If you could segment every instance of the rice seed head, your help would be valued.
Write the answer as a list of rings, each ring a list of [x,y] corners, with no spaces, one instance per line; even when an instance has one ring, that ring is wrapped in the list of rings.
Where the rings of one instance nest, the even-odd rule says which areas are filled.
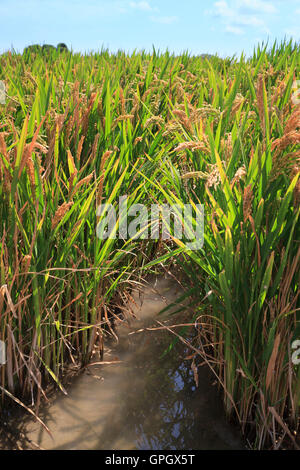
[[[73,201],[69,201],[71,202],[65,202],[60,206],[58,208],[55,213],[53,219],[52,217],[52,222],[51,226],[52,230],[56,228],[59,223],[63,218],[73,204]]]
[[[275,89],[271,98],[271,106],[273,107],[276,103],[280,97],[282,97],[283,94],[285,90],[286,86],[285,79],[286,81],[285,76],[279,83]]]
[[[4,137],[9,134],[6,132],[1,132],[0,135],[0,152],[4,155],[6,159],[8,158],[7,155],[7,151],[6,144],[4,138]]]
[[[243,202],[243,206],[244,222],[246,222],[248,218],[252,213],[252,206],[253,200],[254,198],[251,184],[250,184],[244,188]]]
[[[185,150],[189,150],[193,152],[196,150],[208,151],[206,144],[202,141],[186,141],[188,142],[183,142],[178,145],[174,150],[174,152],[181,152]]]
[[[231,110],[231,118],[233,118],[239,109],[242,104],[244,103],[245,99],[245,98],[241,93],[237,93],[234,99],[233,104]]]
[[[82,129],[82,134],[85,135],[86,135],[90,118],[90,114],[92,110],[97,94],[98,93],[92,93],[86,110],[83,115],[81,119]]]
[[[24,273],[28,272],[28,271],[32,257],[31,255],[24,255],[21,264],[21,271]]]
[[[182,130],[180,123],[172,120],[168,122],[165,128],[166,129],[163,133],[163,137],[173,136],[173,135]]]
[[[78,144],[76,155],[76,160],[80,162],[80,159],[82,151],[83,144],[85,139],[85,135],[82,135]]]
[[[294,189],[293,197],[294,203],[294,207],[297,208],[299,207],[300,203],[300,180],[298,180]]]
[[[236,172],[234,177],[232,181],[232,183],[242,181],[240,180],[244,180],[247,174],[247,172],[245,166],[246,165],[242,165]]]
[[[27,166],[27,163],[29,159],[31,156],[30,148],[30,144],[26,144],[24,148],[20,164],[19,169],[18,175],[19,179],[25,166]]]
[[[259,74],[258,76],[256,88],[257,105],[259,116],[261,123],[263,131],[264,133],[265,131],[265,124],[264,105],[263,91],[264,89],[264,78],[263,74]]]
[[[27,171],[31,187],[33,198],[35,198],[35,177],[34,164],[31,156],[27,161],[26,166]]]
[[[94,140],[91,154],[91,160],[92,162],[95,158],[98,146],[99,139],[100,137],[100,133],[97,133]]]
[[[119,93],[121,108],[121,114],[124,115],[126,114],[125,102],[123,89],[120,85],[119,89]]]
[[[195,178],[207,179],[209,175],[207,173],[199,171],[191,171],[193,172],[188,172],[182,175],[181,176],[181,177],[183,180]]]
[[[300,105],[298,105],[292,113],[290,117],[288,119],[284,128],[284,135],[286,135],[294,131],[300,131]]]
[[[120,122],[128,120],[132,120],[134,119],[134,115],[132,114],[123,114],[125,115],[121,115],[117,117],[114,121],[112,125],[113,128],[115,128],[119,122]]]
[[[299,207],[300,201],[300,178],[299,178],[294,189],[293,193],[293,197],[294,207],[297,208]],[[296,175],[300,173],[300,161],[299,164],[294,165],[291,171],[290,178],[291,179],[293,179]]]
[[[221,139],[221,148],[223,149],[224,155],[224,159],[227,163],[229,161],[232,155],[233,149],[232,137],[231,133],[226,133],[224,138]]]
[[[142,136],[138,136],[134,141],[134,145],[136,145],[143,140],[143,137]]]
[[[210,117],[213,117],[212,121],[216,123],[218,122],[221,116],[221,112],[220,108],[214,108],[211,104],[205,103],[204,103],[201,108],[197,108],[192,111],[191,114],[190,118],[190,122],[194,124],[198,123],[202,120],[206,120]]]
[[[4,177],[3,180],[3,185],[4,191],[9,194],[11,190],[11,186],[12,178],[9,172],[5,166],[6,165],[2,164],[2,159],[0,159],[0,174],[1,178]],[[1,132],[0,135],[0,153],[2,153],[6,159],[6,160],[10,160],[7,152],[6,144],[4,138],[9,133],[5,132]]]
[[[300,131],[295,131],[295,130],[286,134],[272,142],[271,147],[272,151],[276,150],[276,153],[280,152],[284,150],[290,145],[296,145],[300,144]]]
[[[136,117],[137,114],[140,108],[140,101],[139,97],[137,93],[135,93],[133,99],[133,106],[131,110],[131,114],[132,114]]]
[[[192,80],[196,80],[197,78],[194,74],[189,71],[186,72],[187,77],[191,79]]]
[[[274,152],[272,160],[273,160],[272,168],[270,176],[270,182],[276,180],[280,175],[285,174],[290,176],[292,172],[293,174],[293,169],[300,165],[300,150],[296,152],[290,152],[284,155],[278,152]]]
[[[161,125],[164,124],[165,121],[164,120],[161,116],[153,116],[146,120],[144,127],[145,129],[150,127],[154,125],[158,125],[160,129],[161,127]]]
[[[208,175],[207,179],[207,183],[208,187],[212,187],[215,189],[218,187],[221,182],[221,178],[218,167],[215,163],[215,165],[210,165],[211,169],[210,173]]]
[[[79,181],[77,183],[74,188],[73,194],[76,194],[77,190],[82,186],[85,184],[88,184],[90,182],[94,175],[94,170],[93,172],[85,177]]]

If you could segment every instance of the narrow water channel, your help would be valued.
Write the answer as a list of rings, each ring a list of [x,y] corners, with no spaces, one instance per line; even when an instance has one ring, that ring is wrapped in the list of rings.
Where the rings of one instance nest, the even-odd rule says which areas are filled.
[[[87,368],[84,373],[74,379],[68,390],[68,395],[56,398],[44,411],[43,419],[52,432],[53,438],[36,422],[30,422],[27,426],[27,438],[44,449],[107,449],[124,450],[139,449],[162,450],[240,449],[244,447],[237,430],[227,423],[223,411],[221,400],[209,371],[204,367],[198,367],[199,384],[196,386],[190,360],[184,359],[192,353],[179,341],[170,353],[163,355],[174,337],[168,330],[149,331],[144,328],[155,323],[158,312],[181,295],[182,291],[171,278],[157,278],[140,294],[134,294],[133,309],[137,318],[127,327],[123,325],[117,329],[120,340],[107,347],[104,356],[104,362],[121,361],[114,364],[94,365]]]

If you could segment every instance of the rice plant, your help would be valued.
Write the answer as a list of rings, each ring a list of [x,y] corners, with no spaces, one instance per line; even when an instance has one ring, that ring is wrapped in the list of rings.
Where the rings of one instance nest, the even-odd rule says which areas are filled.
[[[0,339],[5,342],[7,361],[1,368],[2,405],[6,396],[14,399],[30,397],[36,409],[45,393],[45,384],[51,379],[63,390],[60,379],[67,363],[87,363],[95,351],[102,352],[104,332],[111,329],[111,319],[122,305],[131,284],[155,265],[175,261],[189,280],[191,301],[195,302],[195,318],[201,327],[195,343],[200,356],[213,368],[223,389],[226,413],[239,421],[243,433],[256,448],[278,448],[287,442],[295,446],[299,430],[300,368],[291,361],[293,340],[300,339],[299,316],[299,172],[300,110],[292,98],[299,68],[299,46],[291,42],[256,48],[251,59],[189,56],[188,52],[178,56],[158,51],[110,54],[107,50],[85,56],[54,50],[44,54],[38,50],[22,55],[8,52],[0,57],[0,79],[6,84],[6,104],[0,106],[0,276]],[[136,203],[203,204],[205,211],[204,247],[200,250],[190,251],[185,240],[140,240],[112,238],[101,240],[96,236],[97,220],[96,210],[101,202],[118,203],[118,197],[127,194],[129,206]]]

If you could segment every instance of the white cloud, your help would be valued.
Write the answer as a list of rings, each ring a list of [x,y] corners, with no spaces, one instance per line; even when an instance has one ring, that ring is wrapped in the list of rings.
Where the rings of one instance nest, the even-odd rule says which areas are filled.
[[[225,31],[231,33],[235,34],[236,35],[241,35],[245,33],[243,29],[237,26],[229,25],[228,24],[225,28]]]
[[[267,14],[276,13],[278,10],[273,4],[268,1],[260,0],[239,0],[238,3],[240,11],[245,13],[250,12],[265,13]]]
[[[153,10],[153,9],[150,4],[146,1],[144,0],[140,0],[142,1],[132,1],[129,3],[130,7],[138,10],[148,12]]]
[[[155,17],[151,17],[151,20],[154,22],[162,24],[172,24],[178,21],[178,17],[176,16],[157,16]]]
[[[265,33],[270,33],[266,23],[271,14],[274,14],[278,11],[276,7],[268,1],[258,0],[218,0],[213,5],[214,9],[209,12],[212,16],[220,18],[224,26],[225,31],[235,34],[244,34],[244,27],[249,27],[256,28]]]
[[[225,0],[222,0],[215,2],[214,5],[215,10],[214,11],[217,16],[226,17],[231,17],[233,16],[233,12],[232,11]]]
[[[256,16],[239,16],[241,17],[237,17],[234,21],[235,24],[240,24],[245,26],[262,27],[265,25],[265,22],[261,19]]]

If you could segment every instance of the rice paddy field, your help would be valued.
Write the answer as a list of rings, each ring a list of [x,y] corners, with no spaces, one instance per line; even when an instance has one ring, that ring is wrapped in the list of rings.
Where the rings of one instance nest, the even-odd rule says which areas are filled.
[[[209,365],[219,381],[228,418],[238,423],[244,437],[257,449],[299,448],[300,368],[292,359],[292,343],[300,339],[299,289],[300,109],[294,87],[300,71],[300,46],[290,42],[255,48],[251,58],[205,58],[184,53],[180,56],[157,52],[111,53],[106,50],[88,55],[57,51],[16,53],[8,52],[0,56],[0,78],[6,85],[6,102],[0,106],[0,338],[6,344],[6,363],[0,366],[0,411],[16,401],[37,414],[48,383],[53,382],[62,389],[61,379],[68,364],[87,364],[95,351],[102,352],[105,338],[130,295],[131,287],[156,270],[166,270],[180,275],[185,289],[185,297],[193,307],[190,320],[200,326],[192,344],[194,358]],[[204,247],[191,251],[185,239],[123,239],[119,237],[102,240],[96,235],[98,205],[107,202],[116,207],[124,194],[128,199],[128,207],[138,203],[150,208],[152,204],[204,204]],[[179,330],[183,339],[186,330]]]

